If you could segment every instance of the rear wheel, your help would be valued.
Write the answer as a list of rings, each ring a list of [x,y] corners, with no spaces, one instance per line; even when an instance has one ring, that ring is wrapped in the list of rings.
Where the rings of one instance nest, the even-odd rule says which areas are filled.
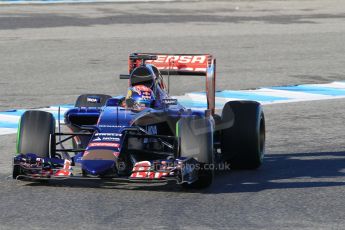
[[[263,161],[265,145],[265,119],[260,103],[253,101],[230,101],[225,104],[222,112],[221,135],[221,149],[224,160],[229,163],[231,168],[236,169],[255,169],[261,166]]]
[[[177,133],[179,137],[180,141],[180,153],[181,157],[191,157],[199,162],[198,171],[198,179],[190,184],[186,183],[182,184],[183,187],[188,188],[194,188],[199,189],[207,187],[211,185],[213,181],[214,175],[214,167],[213,144],[213,129],[212,122],[207,119],[191,117],[181,118],[178,123],[178,128]]]

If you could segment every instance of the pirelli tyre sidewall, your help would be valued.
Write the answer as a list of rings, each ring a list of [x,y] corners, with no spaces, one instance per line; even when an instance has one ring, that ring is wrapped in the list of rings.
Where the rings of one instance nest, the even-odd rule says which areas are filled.
[[[256,169],[262,165],[265,149],[265,117],[261,106],[258,102],[252,101],[230,101],[225,104],[222,113],[221,123],[216,128],[220,130],[221,136],[221,151],[224,160],[229,163],[232,169]]]
[[[180,157],[191,157],[199,162],[198,179],[194,182],[190,184],[186,183],[182,184],[185,188],[192,188],[199,189],[207,187],[211,185],[213,181],[214,175],[214,168],[213,139],[213,124],[210,119],[207,119],[193,116],[191,117],[184,117],[179,120],[177,124],[178,129],[177,132],[179,139]],[[208,166],[213,165],[210,167]]]
[[[40,157],[54,157],[55,155],[56,144],[55,139],[55,120],[52,114],[47,112],[41,111],[26,111],[21,117],[19,125],[17,140],[17,154],[25,154],[30,153],[35,154]]]

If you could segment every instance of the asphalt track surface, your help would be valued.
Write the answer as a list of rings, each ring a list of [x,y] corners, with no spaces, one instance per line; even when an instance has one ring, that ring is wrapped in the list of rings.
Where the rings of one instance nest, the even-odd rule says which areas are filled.
[[[73,102],[79,94],[89,92],[100,92],[114,95],[126,93],[126,82],[117,81],[116,75],[126,72],[127,55],[133,51],[162,52],[213,53],[218,59],[218,89],[244,89],[267,86],[310,83],[325,83],[345,79],[344,69],[345,51],[345,1],[243,1],[116,4],[103,4],[19,6],[0,6],[0,111],[15,108],[26,108]],[[213,187],[200,191],[186,191],[173,185],[161,186],[141,186],[87,182],[50,183],[46,185],[8,180],[11,168],[11,158],[15,148],[15,135],[0,136],[0,229],[66,228],[105,229],[192,229],[345,229],[345,168],[344,117],[345,99],[264,106],[267,128],[266,158],[263,167],[256,171],[232,171],[218,173]],[[171,90],[176,94],[201,89],[203,85],[199,78],[173,78]]]

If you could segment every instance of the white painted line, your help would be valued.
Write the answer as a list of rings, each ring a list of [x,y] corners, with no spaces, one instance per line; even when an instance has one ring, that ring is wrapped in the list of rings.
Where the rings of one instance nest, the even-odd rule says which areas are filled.
[[[20,116],[6,115],[0,114],[0,121],[3,122],[14,123],[18,123],[20,119]]]
[[[331,82],[333,83],[323,84],[311,84],[311,86],[322,87],[330,88],[341,89],[345,89],[345,82]]]
[[[242,92],[254,93],[267,96],[274,96],[288,98],[292,100],[295,99],[305,99],[309,100],[316,99],[322,100],[323,99],[328,99],[330,96],[318,94],[314,94],[302,92],[289,91],[285,90],[281,90],[265,88],[259,88],[261,89],[253,90],[245,90]]]
[[[0,135],[15,134],[17,131],[17,129],[7,128],[0,128]]]

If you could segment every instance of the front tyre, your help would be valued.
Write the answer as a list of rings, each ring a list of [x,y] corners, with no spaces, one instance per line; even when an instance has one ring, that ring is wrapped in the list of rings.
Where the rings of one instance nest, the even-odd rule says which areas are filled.
[[[17,154],[34,154],[39,157],[44,158],[50,158],[55,156],[56,147],[55,136],[55,120],[52,114],[47,112],[41,111],[26,111],[21,117],[18,128],[17,143]],[[13,165],[12,173],[12,177],[15,179],[22,174],[20,165]]]
[[[17,154],[26,154],[30,153],[35,154],[39,157],[54,157],[56,148],[55,143],[55,120],[52,114],[47,112],[34,110],[32,111],[26,111],[21,117],[19,125],[17,140]]]
[[[193,158],[199,162],[198,173],[197,171],[198,176],[197,180],[189,184],[187,183],[183,183],[182,186],[186,188],[200,189],[205,188],[211,185],[213,181],[214,177],[214,167],[213,144],[213,124],[209,119],[192,117],[187,117],[179,119],[177,126],[178,127],[177,134],[179,138],[180,142],[180,156],[182,157]]]

